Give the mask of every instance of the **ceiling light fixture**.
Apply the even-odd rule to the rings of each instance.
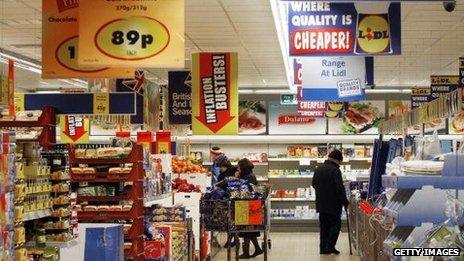
[[[271,5],[272,12],[276,29],[283,60],[286,71],[286,76],[288,85],[290,90],[296,91],[296,87],[293,83],[293,70],[292,65],[290,61],[289,54],[288,40],[286,36],[288,35],[288,28],[285,22],[281,22],[287,20],[283,19],[287,16],[287,11],[285,7],[285,4],[278,0],[269,0]]]
[[[7,51],[4,50],[0,48],[0,63],[8,64],[8,60],[13,60],[15,63],[15,67],[18,68],[32,72],[41,75],[42,73],[42,66],[39,64],[16,56]],[[86,81],[78,79],[72,79],[68,80],[64,79],[59,79],[59,81],[75,86],[81,88],[87,88],[88,85]],[[39,82],[44,83],[44,80]]]

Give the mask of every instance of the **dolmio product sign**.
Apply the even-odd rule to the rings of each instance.
[[[192,99],[193,103],[192,110],[193,115],[192,120],[193,135],[238,135],[238,95],[237,72],[238,68],[237,61],[237,53],[198,53],[192,55]]]
[[[369,14],[357,9],[354,3],[338,3],[293,1],[288,3],[289,48],[291,56],[318,56],[341,55],[397,55],[401,54],[401,8],[399,3],[391,3],[382,13]]]

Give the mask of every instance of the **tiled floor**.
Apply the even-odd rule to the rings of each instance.
[[[319,255],[319,233],[271,233],[270,236],[272,244],[272,249],[269,250],[268,259],[270,261],[316,261],[320,260],[329,261],[335,260],[340,261],[356,261],[360,260],[358,256],[349,256],[349,245],[346,232],[341,234],[338,241],[337,248],[342,253],[338,256],[332,255]],[[213,259],[215,261],[223,261],[227,260],[227,253],[225,249],[219,252]],[[250,260],[260,261],[265,259],[262,256]],[[253,248],[250,252],[254,252]],[[233,256],[234,251],[232,251]]]

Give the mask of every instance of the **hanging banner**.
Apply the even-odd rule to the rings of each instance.
[[[354,3],[336,3],[322,2],[320,3],[312,2],[293,1],[288,3],[288,16],[289,48],[290,56],[326,56],[341,55],[345,56],[354,55],[401,55],[401,7],[399,3],[392,3],[381,13],[369,14],[358,12]]]
[[[304,134],[326,134],[326,130],[327,126],[326,119],[322,119],[311,115],[301,115],[297,109],[297,105],[281,105],[279,101],[270,101],[269,106],[268,133],[271,135],[281,135]]]
[[[14,94],[15,92],[15,65],[13,60],[9,59],[8,62],[8,108],[10,118],[15,116]]]
[[[303,74],[302,67],[301,58],[293,58],[293,65],[294,79],[293,84],[299,86],[302,84],[302,72]]]
[[[192,120],[192,102],[191,98],[192,86],[191,71],[175,71],[169,72],[168,79],[168,88],[169,118],[169,124],[191,124]]]
[[[303,79],[302,100],[307,101],[348,101],[363,100],[365,92],[366,70],[366,66],[364,57],[307,57],[302,60],[303,70]]]
[[[78,116],[60,116],[60,128],[61,132],[60,137],[61,143],[67,144],[68,143],[76,143],[85,144],[89,142],[89,119]]]
[[[97,66],[161,68],[184,68],[184,0],[148,0],[142,1],[136,0],[122,1],[93,0],[93,1],[80,1],[79,14],[80,19],[79,26],[79,65],[86,66]]]
[[[464,88],[464,57],[460,57],[459,60],[459,83],[461,88]]]
[[[192,103],[193,101],[192,111],[193,115],[192,120],[193,135],[238,135],[238,68],[237,53],[197,53],[192,55]]]
[[[94,78],[133,77],[134,70],[130,69],[114,69],[101,66],[85,67],[79,66],[77,61],[78,55],[79,30],[78,7],[78,1],[56,0],[42,0],[42,78]]]
[[[438,98],[439,98],[440,95],[444,94],[449,93],[457,89],[459,85],[459,76],[438,76],[435,75],[431,76],[431,95],[430,100],[434,100]]]
[[[411,109],[414,109],[420,107],[422,104],[427,103],[431,100],[431,88],[427,87],[413,87],[411,90]]]

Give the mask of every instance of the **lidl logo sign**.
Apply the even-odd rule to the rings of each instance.
[[[379,14],[371,15],[359,14],[358,32],[357,39],[356,52],[359,53],[377,54],[384,53],[390,53],[391,51],[390,25],[388,19],[388,14]]]

